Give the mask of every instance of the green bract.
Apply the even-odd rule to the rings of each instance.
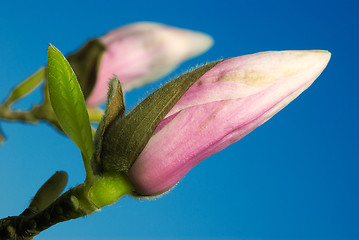
[[[125,113],[125,106],[123,94],[120,82],[115,75],[114,78],[110,80],[109,84],[109,88],[107,96],[107,100],[106,109],[98,126],[94,139],[94,148],[95,146],[94,153],[92,159],[92,167],[95,172],[98,173],[102,171],[102,167],[100,157],[102,147],[103,135],[106,129],[110,124],[112,122],[123,117]]]

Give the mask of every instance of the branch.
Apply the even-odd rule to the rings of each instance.
[[[17,216],[8,217],[0,220],[0,239],[5,240],[30,240],[44,230],[58,223],[85,216],[92,213],[98,209],[87,197],[88,189],[83,183],[71,189],[62,195],[54,202],[41,212],[37,213],[33,213],[31,210],[27,209],[21,214]]]

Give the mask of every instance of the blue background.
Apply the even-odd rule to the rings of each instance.
[[[99,36],[121,25],[143,20],[160,22],[179,27],[202,31],[214,36],[215,42],[213,48],[205,54],[182,64],[175,72],[180,73],[198,63],[269,50],[308,49],[324,49],[332,52],[332,59],[323,73],[311,87],[287,107],[265,124],[235,144],[207,159],[194,168],[170,193],[155,201],[140,201],[127,197],[91,216],[59,224],[40,234],[37,239],[239,239],[247,240],[270,239],[359,239],[359,212],[358,83],[358,44],[359,8],[356,1],[275,0],[267,1],[119,1],[110,0],[94,1],[14,1],[0,2],[0,99],[4,99],[10,90],[18,83],[46,63],[48,43],[52,43],[65,54],[75,50],[91,37]],[[35,125],[1,122],[1,126],[8,138],[6,143],[0,147],[0,213],[2,217],[19,214],[27,205],[39,186],[57,170],[66,170],[70,175],[68,188],[83,182],[84,174],[80,153],[72,142],[43,122]],[[158,87],[158,82],[147,87],[126,94],[127,106],[133,106],[149,91]],[[14,107],[24,109],[41,100],[40,93],[36,92]]]

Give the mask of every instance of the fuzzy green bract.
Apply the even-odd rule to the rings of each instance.
[[[97,173],[102,170],[100,157],[102,146],[103,136],[106,129],[111,123],[117,119],[121,119],[125,113],[125,107],[124,98],[121,85],[117,77],[115,75],[114,78],[110,80],[109,85],[106,108],[104,113],[102,119],[99,124],[94,138],[94,152],[92,160],[92,169]]]
[[[89,166],[89,162],[93,152],[93,148],[91,128],[89,118],[83,94],[80,87],[75,74],[68,62],[59,50],[52,45],[50,45],[48,49],[48,63],[47,61],[48,86],[50,97],[52,107],[63,130],[68,136],[78,147],[84,156],[85,166]]]
[[[114,122],[107,128],[103,137],[103,142],[101,152],[101,161],[105,172],[127,172],[137,158],[140,154],[151,137],[156,128],[166,115],[185,93],[199,78],[221,61],[217,61],[203,66],[193,71],[187,73],[168,83],[150,95],[126,116]]]

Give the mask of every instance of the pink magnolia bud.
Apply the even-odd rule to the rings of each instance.
[[[167,74],[185,60],[200,54],[212,46],[213,42],[211,37],[203,33],[180,29],[160,24],[146,22],[142,22],[126,26],[113,31],[100,38],[106,49],[101,59],[95,86],[87,101],[87,105],[97,105],[101,103],[106,99],[106,95],[108,88],[108,81],[116,73],[125,91],[161,77]]]
[[[281,51],[277,52],[265,52],[228,59],[218,64],[199,79],[185,94],[162,121],[143,151],[130,169],[129,176],[139,194],[144,195],[155,195],[163,193],[171,188],[192,168],[201,161],[237,141],[265,122],[288,104],[313,83],[327,65],[331,55],[326,51]]]

